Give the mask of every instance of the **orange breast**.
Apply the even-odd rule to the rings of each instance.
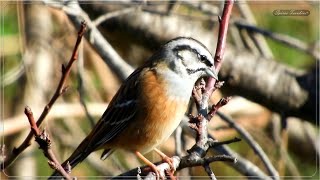
[[[166,90],[166,81],[162,79],[157,78],[155,72],[149,71],[144,74],[143,81],[140,83],[144,85],[138,90],[140,94],[139,98],[140,105],[138,113],[134,122],[131,123],[117,139],[113,144],[119,148],[127,149],[133,151],[138,151],[145,153],[151,150],[162,143],[164,141],[170,136],[179,124],[186,110],[188,104],[188,100],[182,99],[177,98],[179,97],[168,97]]]

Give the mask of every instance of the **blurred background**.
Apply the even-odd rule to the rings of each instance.
[[[178,36],[190,36],[201,41],[214,53],[218,34],[218,15],[222,14],[223,1],[117,1],[107,2],[45,1],[40,2],[0,2],[1,12],[0,29],[1,83],[1,162],[17,146],[21,144],[29,132],[29,124],[23,113],[26,105],[30,107],[37,119],[54,93],[61,76],[61,64],[66,64],[70,58],[77,36],[80,21],[84,19],[89,25],[86,36],[79,50],[79,58],[73,66],[70,76],[67,81],[68,91],[59,98],[41,127],[46,129],[52,140],[52,147],[61,163],[67,158],[89,132],[94,123],[97,122],[125,77],[141,64],[165,42]],[[292,179],[319,178],[318,164],[320,138],[317,118],[319,107],[317,96],[319,92],[319,1],[299,2],[239,1],[235,3],[230,21],[225,58],[219,76],[225,82],[224,86],[213,94],[210,103],[217,103],[221,97],[232,96],[231,101],[219,111],[232,119],[236,125],[247,131],[262,149],[280,176]],[[242,141],[228,145],[224,150],[218,149],[208,152],[209,155],[229,152],[240,160],[237,164],[218,162],[210,164],[217,178],[249,178],[248,166],[262,173],[257,178],[270,175],[265,165],[244,138]],[[143,164],[132,154],[119,150],[104,162],[99,159],[101,151],[94,153],[72,171],[73,176],[114,176]],[[49,176],[53,171],[36,143],[32,140],[32,145],[20,155],[16,161],[1,174],[1,178],[8,179],[14,176],[23,179],[38,176]],[[177,155],[187,155],[186,150],[191,148],[195,141],[186,124],[182,123],[180,127],[160,149],[170,156]],[[219,141],[228,140],[236,137],[243,138],[242,134],[219,116],[214,116],[209,127],[210,134]],[[208,178],[202,167],[194,167],[181,170],[177,174],[182,179]],[[156,161],[161,160],[156,154],[150,153],[146,156]],[[194,105],[191,101],[189,113],[196,114]]]

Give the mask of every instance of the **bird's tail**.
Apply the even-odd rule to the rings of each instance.
[[[63,162],[61,166],[66,169],[67,167],[68,162],[72,170],[77,164],[78,164],[84,160],[92,151],[89,146],[88,148],[87,145],[88,138],[85,138],[71,155],[65,162]],[[56,179],[57,177],[62,175],[57,171],[55,171],[51,176],[49,179]]]

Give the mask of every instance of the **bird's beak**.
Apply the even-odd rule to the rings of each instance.
[[[208,76],[209,74],[209,76],[214,78],[214,79],[218,80],[218,76],[216,71],[215,71],[214,67],[208,67],[210,68],[206,68],[205,72],[206,72]]]

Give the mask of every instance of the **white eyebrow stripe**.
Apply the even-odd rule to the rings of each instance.
[[[136,102],[136,100],[130,100],[123,103],[117,104],[114,105],[115,108],[121,108],[129,105]]]

